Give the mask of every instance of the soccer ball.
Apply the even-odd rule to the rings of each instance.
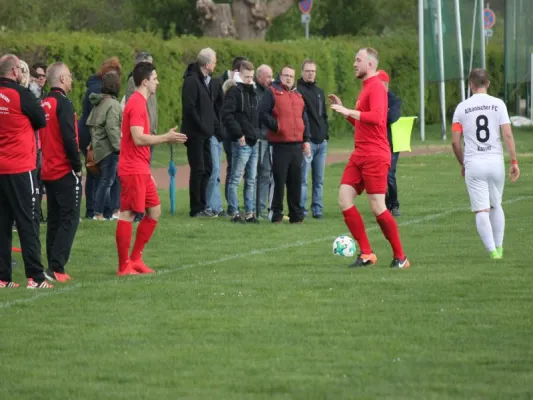
[[[334,240],[333,245],[333,254],[335,255],[347,257],[353,257],[356,252],[356,246],[355,242],[351,237],[347,236],[339,236]]]

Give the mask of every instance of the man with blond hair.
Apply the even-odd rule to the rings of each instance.
[[[379,56],[376,50],[368,47],[359,50],[353,64],[356,77],[363,81],[363,87],[360,93],[354,109],[349,109],[343,106],[341,100],[334,94],[328,96],[332,104],[331,108],[337,112],[345,116],[355,129],[354,135],[355,149],[352,153],[343,174],[339,191],[339,205],[343,213],[345,222],[354,238],[358,242],[361,253],[350,267],[363,267],[375,264],[378,260],[370,245],[361,214],[354,205],[354,199],[366,189],[370,206],[383,233],[392,246],[393,252],[393,259],[390,267],[403,269],[410,266],[409,262],[403,251],[397,224],[394,218],[386,206],[385,199],[388,186],[388,175],[391,159],[391,152],[387,136],[387,112],[388,108],[387,93],[377,73]]]
[[[21,79],[21,69],[20,60],[15,55],[7,54],[0,58],[0,253],[0,288],[16,288],[20,285],[12,281],[12,228],[15,221],[19,235],[27,280],[27,288],[31,289],[52,288],[50,284],[46,282],[41,257],[41,245],[39,235],[39,223],[40,213],[38,201],[39,195],[36,171],[36,143],[35,130],[43,128],[46,124],[45,114],[37,99],[30,91],[19,84]]]

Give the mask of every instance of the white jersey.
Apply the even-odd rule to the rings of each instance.
[[[501,99],[485,94],[474,94],[468,99],[460,103],[457,107],[454,114],[453,119],[452,131],[458,132],[462,132],[464,141],[464,161],[465,165],[472,161],[483,159],[498,157],[503,159],[503,151],[500,130],[500,126],[506,124],[511,124],[505,103]]]

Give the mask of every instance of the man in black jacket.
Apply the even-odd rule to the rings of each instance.
[[[280,72],[280,81],[275,81],[267,92],[266,91],[260,104],[260,122],[268,128],[267,137],[272,150],[272,167],[274,183],[274,189],[269,213],[270,219],[273,223],[281,223],[283,219],[283,204],[285,185],[287,188],[287,199],[289,211],[289,219],[291,223],[302,223],[304,218],[303,210],[300,205],[301,195],[302,168],[303,156],[309,157],[311,151],[309,143],[310,137],[308,119],[303,98],[294,86],[295,80],[295,69],[287,64]]]
[[[388,74],[383,70],[379,70],[378,75],[387,90],[388,100],[387,127],[388,140],[391,148],[391,164],[388,176],[388,188],[386,198],[386,206],[394,217],[398,217],[401,215],[399,208],[400,204],[398,200],[398,191],[396,179],[396,170],[400,152],[393,152],[393,147],[391,125],[399,119],[401,114],[401,100],[396,94],[389,89],[389,85],[390,79]]]
[[[255,212],[255,204],[254,200],[258,155],[257,142],[259,138],[259,129],[258,100],[253,85],[254,67],[251,62],[243,61],[239,71],[241,81],[235,84],[226,94],[222,111],[223,122],[228,136],[232,141],[232,165],[228,188],[228,212],[232,218],[232,222],[239,222],[244,221],[254,223],[258,222]],[[244,173],[245,182],[244,195],[245,214],[243,219],[240,213],[237,190]]]
[[[27,287],[31,289],[52,287],[45,279],[43,266],[41,260],[41,245],[39,235],[39,222],[40,214],[38,201],[39,195],[36,172],[36,140],[35,131],[46,126],[45,112],[31,91],[18,84],[22,77],[20,61],[15,55],[7,54],[0,58],[0,226],[0,288],[15,288],[20,285],[12,281],[12,227],[15,220],[19,234],[26,275],[28,279]]]
[[[215,133],[216,127],[219,123],[215,112],[213,94],[210,88],[211,75],[216,67],[216,53],[211,48],[205,48],[199,52],[196,62],[189,65],[185,73],[182,91],[182,131],[188,138],[186,143],[188,160],[190,167],[189,194],[190,198],[190,217],[210,217],[217,216],[207,210],[206,191],[208,182],[211,175],[212,167],[210,140]]]
[[[308,194],[308,173],[310,167],[312,172],[312,197],[311,210],[313,218],[319,219],[323,218],[323,188],[328,142],[328,118],[327,109],[325,103],[325,96],[323,90],[316,85],[316,65],[314,61],[310,60],[305,60],[302,65],[302,77],[298,81],[298,90],[302,95],[304,99],[309,120],[309,125],[311,136],[311,156],[304,158],[302,166],[302,188],[300,205],[304,210],[304,214],[307,215],[307,211],[306,206]]]

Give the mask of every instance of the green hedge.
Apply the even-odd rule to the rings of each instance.
[[[148,50],[153,53],[161,83],[158,92],[160,130],[164,131],[181,120],[181,89],[183,73],[187,63],[193,61],[201,48],[209,46],[217,51],[218,64],[216,74],[221,74],[230,67],[233,56],[244,55],[258,65],[264,63],[271,65],[276,71],[286,64],[292,64],[299,72],[302,61],[306,58],[315,59],[318,68],[317,81],[326,93],[337,93],[349,107],[353,105],[362,83],[354,78],[353,63],[355,51],[362,46],[374,46],[380,53],[380,67],[388,71],[391,77],[391,87],[403,100],[403,115],[418,115],[418,57],[416,37],[383,37],[320,39],[279,42],[250,41],[246,42],[207,38],[182,37],[164,41],[150,34],[142,33],[118,32],[112,36],[83,33],[60,33],[13,35],[0,34],[0,54],[12,51],[30,64],[37,61],[52,62],[62,60],[71,68],[75,81],[70,97],[79,112],[87,78],[94,73],[103,59],[112,56],[119,56],[125,72],[124,79],[131,69],[135,51]],[[489,50],[487,56],[487,67],[491,75],[491,94],[501,95],[503,91],[503,53]],[[435,123],[440,120],[438,86],[431,83],[426,91],[426,123]],[[451,81],[447,86],[447,113],[449,118],[459,100],[459,84]],[[332,120],[332,135],[346,133],[351,130],[342,118],[335,116]]]

